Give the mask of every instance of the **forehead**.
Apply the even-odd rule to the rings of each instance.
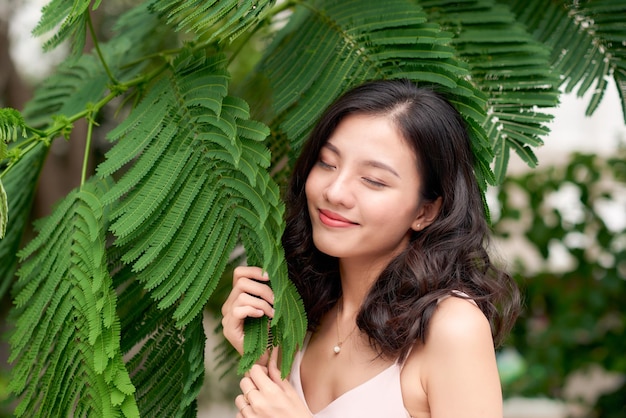
[[[415,152],[402,135],[400,130],[389,117],[379,115],[353,114],[345,117],[334,130],[323,147],[340,154],[344,157],[348,156],[381,159],[393,159],[400,163],[404,161],[412,165],[416,163]]]

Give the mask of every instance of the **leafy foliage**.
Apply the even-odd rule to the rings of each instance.
[[[26,127],[25,122],[22,116],[17,110],[9,108],[0,109],[0,162],[9,156],[7,144],[18,139],[18,133],[25,137],[26,133]],[[5,237],[8,220],[8,212],[9,214],[7,194],[2,182],[0,180],[0,239]]]
[[[42,11],[42,16],[38,24],[33,31],[33,35],[40,36],[56,29],[56,33],[44,44],[44,49],[51,50],[58,46],[64,41],[70,39],[73,41],[73,54],[77,55],[84,49],[87,28],[86,24],[89,18],[89,7],[92,0],[52,0],[49,4],[44,7]],[[92,7],[94,11],[99,6],[100,0],[96,0]]]
[[[46,49],[70,40],[74,53],[40,87],[22,113],[5,109],[0,114],[0,226],[7,224],[6,236],[0,243],[0,295],[11,285],[18,260],[15,256],[27,224],[27,215],[49,144],[59,136],[68,138],[76,120],[88,121],[87,144],[94,135],[106,135],[112,145],[92,177],[63,199],[48,219],[38,222],[37,235],[21,250],[11,317],[16,326],[11,338],[13,369],[11,388],[19,398],[18,415],[193,416],[204,375],[204,332],[201,313],[206,305],[220,305],[216,291],[225,272],[231,271],[235,247],[243,247],[248,263],[263,267],[269,274],[275,297],[275,317],[245,321],[246,338],[238,372],[246,371],[269,346],[280,346],[283,353],[282,372],[286,374],[306,331],[306,317],[297,291],[288,278],[280,239],[283,229],[282,186],[305,138],[324,108],[349,87],[374,78],[407,78],[445,92],[467,122],[476,159],[475,173],[483,189],[504,180],[511,148],[532,166],[537,162],[532,149],[540,144],[550,117],[542,109],[557,105],[560,80],[602,85],[605,76],[612,73],[624,98],[624,48],[615,40],[626,38],[626,30],[613,24],[610,16],[622,10],[620,0],[596,2],[550,2],[559,25],[579,26],[580,16],[593,16],[592,31],[568,30],[568,45],[587,38],[593,42],[560,53],[556,36],[563,26],[532,23],[521,2],[488,0],[298,1],[245,1],[147,0],[118,18],[113,36],[106,42],[98,38],[89,14],[99,9],[100,0],[52,0],[44,9],[36,34],[53,32]],[[258,60],[245,79],[235,83],[230,74],[250,45],[262,45]],[[82,52],[88,30],[96,38],[93,53]],[[116,126],[103,133],[96,126],[102,119]],[[598,51],[609,65],[588,66],[598,62]]]
[[[528,366],[528,371],[506,389],[511,392],[529,395],[548,395],[562,398],[567,376],[596,364],[611,372],[626,373],[626,363],[623,354],[626,319],[622,306],[626,290],[625,272],[626,262],[626,226],[615,211],[623,214],[624,194],[626,187],[626,161],[623,150],[613,158],[606,159],[592,155],[574,154],[566,164],[506,179],[499,193],[503,213],[495,228],[498,234],[514,239],[518,246],[528,243],[537,250],[541,262],[537,270],[525,269],[525,263],[519,263],[517,273],[526,293],[527,309],[514,331],[511,343],[519,350]],[[557,258],[564,259],[567,264],[559,268],[554,268]]]
[[[8,280],[14,276],[17,263],[16,255],[18,251],[23,232],[28,222],[30,210],[33,200],[37,182],[47,149],[42,144],[38,144],[34,149],[18,161],[0,183],[6,188],[6,194],[8,202],[7,206],[8,212],[11,216],[6,229],[6,235],[0,241],[0,279],[0,297],[4,297],[11,285],[12,281]]]
[[[186,0],[171,0],[167,1],[155,1],[151,2],[151,8],[166,18],[166,22],[171,25],[177,31],[185,31],[194,33],[198,38],[221,41],[231,41],[245,31],[265,18],[274,2],[273,0],[264,0],[224,1]],[[218,23],[219,28],[215,28]]]
[[[133,393],[134,389],[120,353],[120,327],[116,309],[116,297],[106,265],[104,207],[99,199],[101,185],[86,183],[83,188],[67,196],[52,215],[38,224],[39,234],[19,254],[23,261],[15,287],[15,305],[16,327],[11,337],[12,353],[10,361],[18,360],[10,387],[17,395],[26,395],[16,411],[17,415],[59,416],[84,415],[106,416],[121,415],[128,417],[139,416]]]
[[[125,288],[119,299],[119,311],[125,313],[122,317],[122,350],[129,359],[125,364],[137,389],[135,396],[142,416],[194,416],[197,408],[196,399],[203,381],[205,337],[202,325],[202,316],[197,317],[184,327],[177,327],[173,318],[173,309],[160,310],[145,293],[140,282],[133,280],[132,270],[125,268],[115,276],[115,284]]]
[[[26,125],[23,117],[17,110],[9,108],[0,109],[0,160],[3,160],[8,157],[7,144],[12,141],[16,141],[20,135],[25,138],[26,134]]]
[[[590,102],[585,113],[590,116],[597,108],[606,90],[608,78],[613,77],[617,86],[622,104],[623,117],[626,121],[626,62],[624,58],[626,51],[624,31],[624,15],[626,11],[626,3],[614,0],[546,2],[539,0],[514,0],[508,2],[519,17],[520,22],[524,23],[535,38],[551,48],[551,62],[561,77],[561,84],[565,86],[565,91],[570,92],[577,88],[577,95],[582,96],[595,84]]]
[[[509,150],[514,150],[530,167],[536,167],[537,160],[532,149],[543,144],[541,137],[549,132],[547,124],[553,117],[537,109],[551,107],[557,103],[557,91],[553,88],[558,82],[557,74],[545,65],[549,56],[549,48],[533,39],[516,20],[515,16],[507,7],[488,1],[470,1],[452,3],[442,12],[437,1],[423,2],[424,8],[430,12],[430,16],[455,34],[453,44],[461,57],[469,64],[472,80],[488,96],[487,107],[488,116],[483,124],[491,140],[495,156],[494,171],[498,184],[504,179],[509,161]],[[485,22],[490,22],[486,29]]]

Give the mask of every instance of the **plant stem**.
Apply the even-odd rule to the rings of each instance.
[[[95,123],[94,118],[94,113],[92,113],[86,118],[88,123],[88,128],[85,146],[83,162],[81,175],[81,179],[80,186],[82,187],[86,180],[88,163],[92,137],[93,133],[93,126]]]
[[[109,78],[114,85],[118,85],[119,83],[112,73],[110,69],[105,60],[101,50],[99,44],[93,24],[90,13],[86,13],[87,17],[87,22],[90,33],[98,56]]]

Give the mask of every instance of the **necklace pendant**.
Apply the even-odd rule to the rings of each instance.
[[[339,354],[341,350],[341,347],[339,345],[335,345],[333,349],[333,350],[335,354]]]

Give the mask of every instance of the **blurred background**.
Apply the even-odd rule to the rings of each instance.
[[[511,159],[508,179],[499,187],[490,189],[488,196],[495,237],[493,251],[515,276],[524,293],[525,309],[505,346],[499,350],[498,357],[505,397],[505,418],[626,417],[626,310],[622,307],[626,299],[626,132],[616,87],[612,84],[593,117],[584,117],[588,99],[564,94],[551,125],[552,131],[538,153],[539,167],[531,170],[514,155]],[[0,107],[22,108],[39,82],[44,79],[65,56],[63,47],[43,55],[40,41],[29,34],[39,18],[43,0],[1,0],[0,5]],[[78,125],[70,141],[56,140],[44,168],[32,218],[48,215],[54,202],[79,184],[84,133]],[[199,417],[231,417],[235,415],[233,400],[237,393],[238,380],[230,366],[217,364],[215,348],[223,341],[215,330],[219,322],[217,303],[205,311],[207,337],[206,380],[199,401]],[[5,337],[0,344],[0,415],[10,415],[12,404],[6,386],[9,378],[8,347]],[[95,16],[99,30],[105,38],[111,19],[127,6],[119,0],[103,5]],[[0,332],[6,332],[5,317],[11,302],[6,296],[0,307]],[[106,151],[107,143],[102,137],[93,150],[96,158]]]

